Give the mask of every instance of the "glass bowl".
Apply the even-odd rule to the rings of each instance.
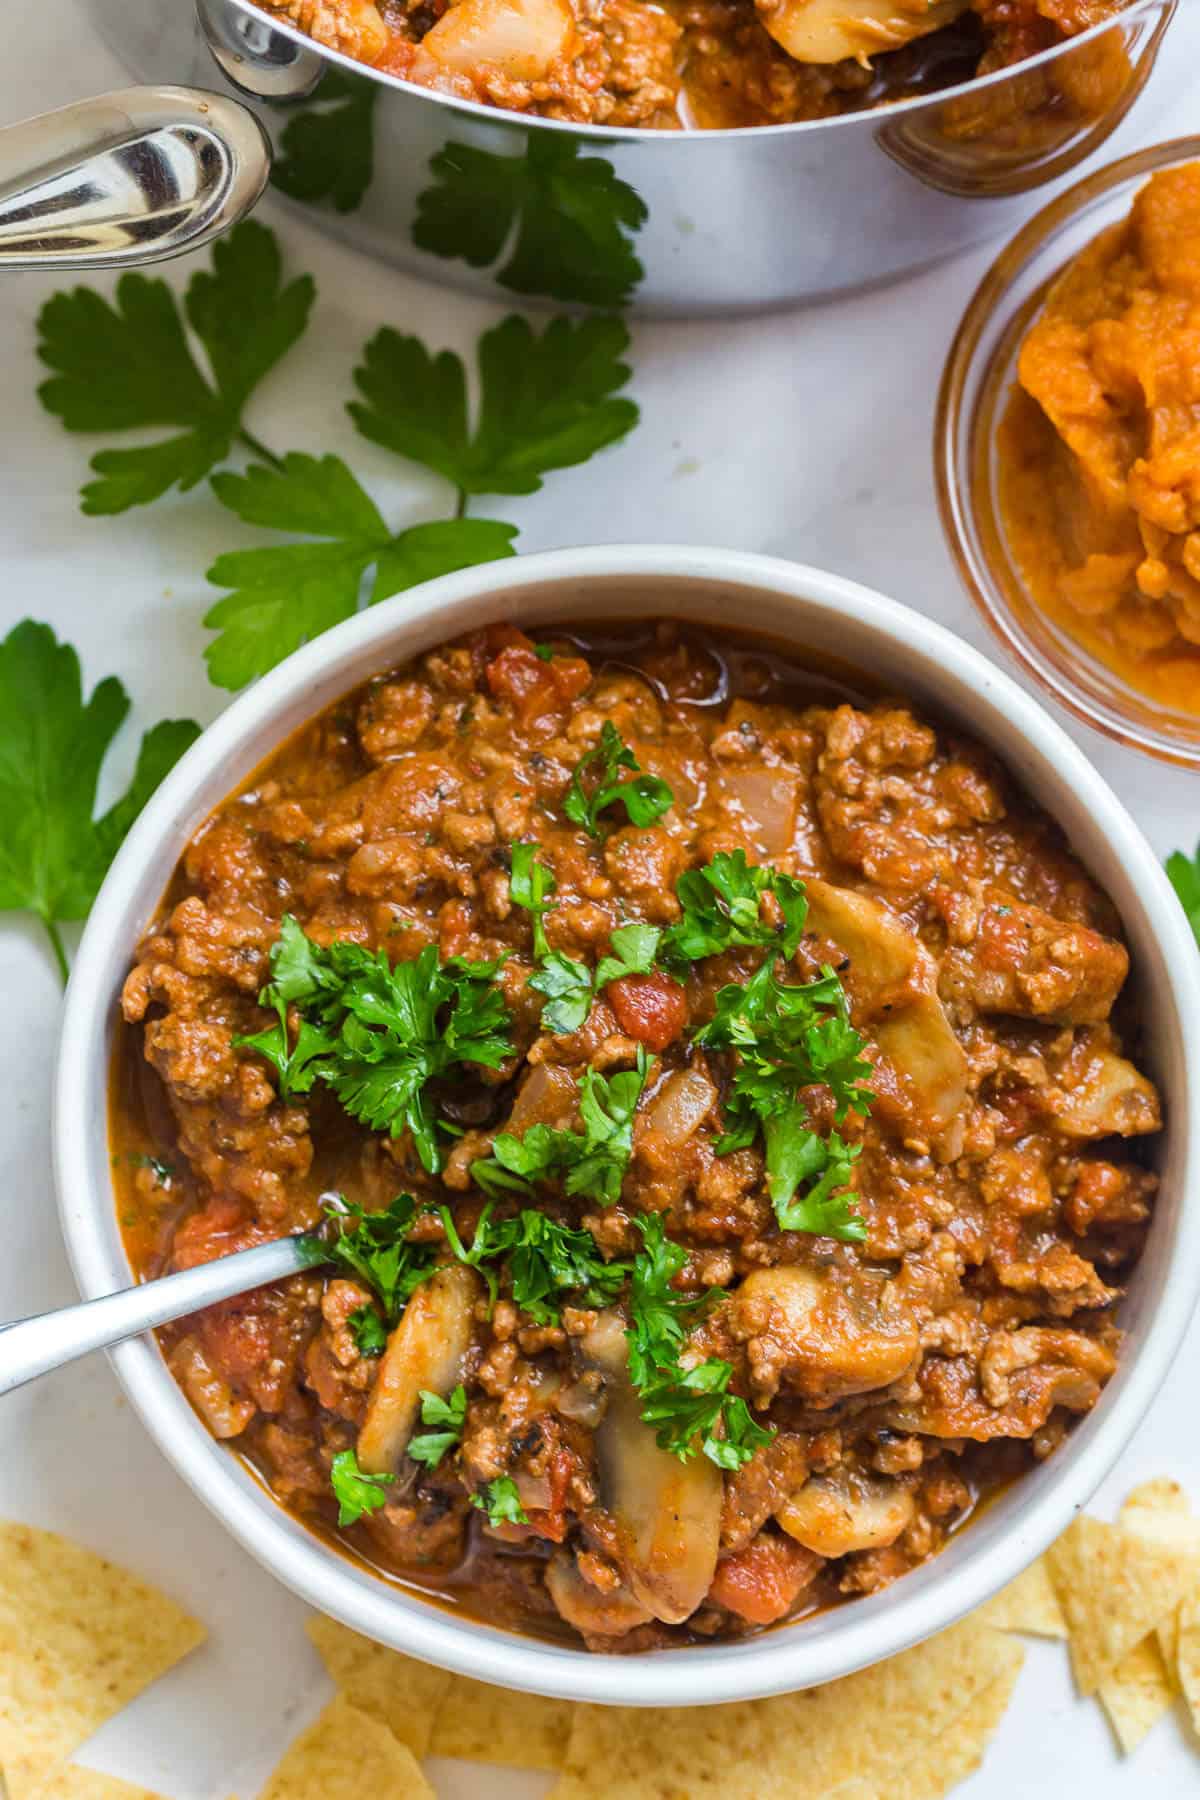
[[[1200,136],[1189,136],[1145,149],[1093,173],[1046,206],[1020,232],[991,267],[970,302],[952,346],[941,385],[935,426],[934,455],[939,508],[946,537],[964,582],[990,627],[1013,656],[1055,699],[1081,719],[1124,744],[1176,764],[1200,768],[1200,716],[1170,707],[1139,692],[1062,630],[1035,602],[1007,541],[1000,514],[997,473],[997,429],[1016,383],[1016,359],[1025,334],[1062,269],[1099,233],[1128,214],[1136,191],[1157,171],[1200,159]]]

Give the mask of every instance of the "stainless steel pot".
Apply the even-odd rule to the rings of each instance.
[[[351,62],[237,0],[85,0],[109,44],[142,80],[186,81],[248,96],[276,145],[275,185],[354,246],[432,279],[483,294],[683,315],[765,308],[885,280],[1012,228],[1029,210],[1028,194],[1051,186],[1096,153],[1134,107],[1149,118],[1189,76],[1161,51],[1178,0],[1135,0],[1116,20],[1014,69],[928,97],[837,119],[742,131],[671,133],[574,126],[516,116],[443,97]]]

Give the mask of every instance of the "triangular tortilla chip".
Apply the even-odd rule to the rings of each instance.
[[[412,1753],[384,1726],[351,1705],[340,1693],[307,1730],[294,1740],[264,1786],[259,1800],[364,1800],[364,1796],[379,1796],[391,1800],[437,1800]]]
[[[398,1741],[419,1758],[428,1754],[435,1715],[453,1676],[367,1639],[327,1617],[315,1614],[306,1621],[306,1629],[336,1686],[355,1707],[389,1729]]]
[[[1121,1526],[1135,1530],[1148,1524],[1147,1515],[1189,1516],[1191,1512],[1190,1500],[1179,1483],[1170,1478],[1160,1477],[1143,1483],[1129,1494],[1121,1510],[1118,1521]],[[1156,1635],[1168,1682],[1173,1695],[1180,1688],[1177,1671],[1180,1607],[1175,1607],[1169,1612],[1156,1628]],[[1177,1525],[1174,1530],[1177,1537],[1180,1531]]]
[[[1031,1634],[1056,1639],[1066,1639],[1068,1635],[1067,1623],[1060,1606],[1044,1558],[1039,1558],[981,1608],[977,1616],[994,1629]]]
[[[163,1800],[160,1795],[103,1772],[97,1771],[76,1763],[60,1763],[42,1777],[34,1792],[37,1800]]]
[[[1194,1592],[1179,1610],[1176,1667],[1179,1684],[1188,1705],[1195,1730],[1200,1735],[1200,1592]]]
[[[980,1692],[953,1724],[930,1740],[918,1744],[915,1756],[873,1781],[859,1778],[839,1786],[828,1796],[828,1800],[939,1800],[976,1770],[1007,1709],[1020,1671],[1023,1652],[1011,1668]]]
[[[886,1783],[896,1768],[913,1759],[921,1744],[949,1730],[983,1692],[1018,1671],[1024,1652],[1015,1640],[970,1618],[926,1643],[874,1667],[817,1689],[760,1702],[688,1709],[625,1709],[579,1705],[575,1710],[563,1779],[546,1800],[581,1800],[596,1795],[596,1770],[603,1771],[603,1800],[741,1800],[828,1800],[831,1792],[855,1781]]]
[[[1097,1695],[1107,1714],[1122,1752],[1129,1755],[1173,1704],[1172,1686],[1157,1638],[1152,1633],[1133,1648],[1099,1686]]]
[[[1093,1694],[1124,1657],[1166,1617],[1188,1589],[1197,1571],[1193,1553],[1138,1530],[1125,1530],[1081,1514],[1046,1555],[1057,1597],[1069,1625],[1072,1664],[1080,1693]],[[1156,1515],[1152,1521],[1157,1532],[1164,1522]]]
[[[434,1726],[433,1747],[439,1756],[532,1769],[558,1771],[563,1765],[574,1706],[571,1702],[552,1700],[499,1688],[454,1675],[439,1707]]]
[[[56,1533],[4,1522],[0,1526],[0,1764],[16,1789],[28,1790],[33,1774],[65,1759],[100,1726],[204,1639],[204,1629],[157,1589]]]

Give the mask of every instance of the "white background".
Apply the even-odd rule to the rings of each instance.
[[[929,451],[933,400],[950,335],[992,251],[988,249],[876,294],[746,322],[635,326],[633,358],[642,423],[629,441],[583,469],[552,475],[539,496],[503,504],[525,551],[593,540],[713,541],[798,558],[861,579],[938,618],[994,653],[954,574],[936,520]],[[303,1608],[241,1552],[165,1463],[124,1402],[105,1360],[95,1359],[0,1402],[0,1514],[64,1531],[169,1588],[209,1626],[210,1642],[92,1740],[87,1760],[181,1800],[251,1795],[292,1732],[325,1699],[324,1677],[301,1629]],[[215,553],[250,540],[204,490],[111,520],[84,519],[75,498],[93,444],[68,437],[35,401],[34,318],[55,284],[40,277],[5,277],[0,299],[0,633],[25,615],[47,621],[80,648],[88,684],[115,671],[129,688],[135,708],[105,775],[112,786],[129,771],[136,729],[163,716],[215,717],[225,699],[204,678],[205,569]],[[357,351],[381,322],[465,352],[495,315],[483,304],[427,287],[354,256],[268,201],[261,215],[280,229],[291,268],[314,271],[319,301],[307,338],[255,397],[250,425],[274,447],[343,453],[397,525],[439,515],[446,492],[356,436],[342,409]],[[4,1172],[0,1318],[56,1307],[75,1298],[50,1193],[48,1114],[61,992],[42,941],[18,919],[0,919],[0,980],[7,1054],[0,1118],[0,1167]],[[1066,1789],[1104,1800],[1147,1790],[1174,1797],[1200,1785],[1200,1750],[1174,1718],[1160,1726],[1131,1763],[1120,1763],[1097,1707],[1074,1700],[1060,1648],[1036,1645],[987,1764],[961,1791],[965,1800],[1058,1800]],[[126,82],[71,0],[22,5],[0,60],[0,124]],[[1172,1377],[1095,1506],[1110,1515],[1133,1482],[1163,1472],[1183,1479],[1200,1507],[1196,1325]],[[1066,720],[1163,854],[1200,836],[1200,779],[1122,751]],[[433,1767],[441,1796],[514,1800],[543,1793],[545,1780],[444,1763]],[[1123,132],[1120,147],[1200,129],[1200,85],[1183,107]],[[1200,67],[1200,8],[1187,7],[1166,52]]]

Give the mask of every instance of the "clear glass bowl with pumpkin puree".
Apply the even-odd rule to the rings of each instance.
[[[1143,150],[1089,176],[1039,212],[995,261],[972,298],[950,352],[939,398],[933,449],[943,527],[963,579],[997,637],[1054,697],[1079,717],[1118,740],[1171,762],[1200,768],[1200,135]]]

